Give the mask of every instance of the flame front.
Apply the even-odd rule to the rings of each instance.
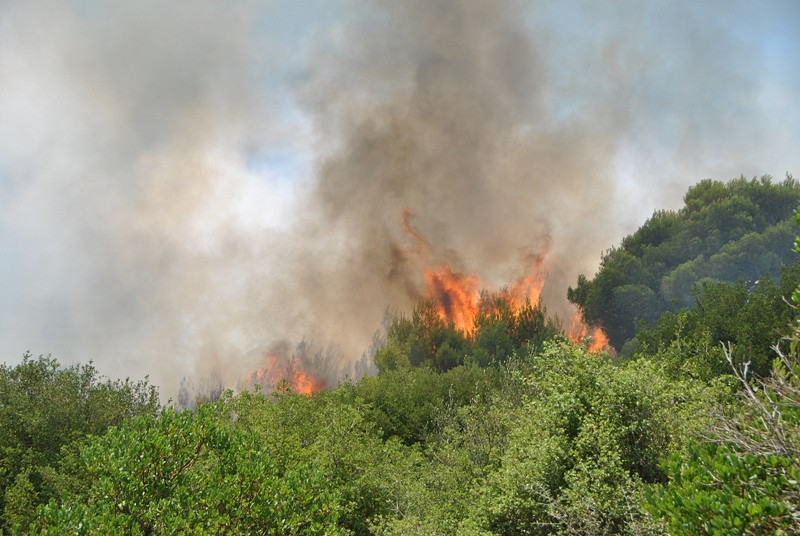
[[[266,364],[253,373],[253,383],[260,385],[262,389],[273,390],[283,381],[287,382],[293,392],[308,396],[320,391],[325,387],[325,382],[306,371],[300,359],[295,356],[289,359],[276,352],[268,352],[265,357]]]
[[[436,270],[425,270],[424,274],[429,297],[435,304],[440,317],[449,323],[453,324],[460,331],[467,332],[471,329],[478,311],[480,297],[479,288],[479,279],[474,274],[464,274],[455,272],[446,265]]]
[[[479,277],[475,274],[459,272],[446,265],[433,269],[425,266],[433,248],[427,238],[410,223],[414,213],[407,208],[402,211],[401,223],[403,231],[412,239],[411,255],[419,263],[424,277],[426,289],[426,297],[433,302],[440,318],[467,335],[472,331],[481,306],[481,285]],[[549,243],[544,252],[528,255],[526,259],[530,272],[517,280],[510,288],[497,292],[511,309],[512,313],[517,314],[528,304],[538,305],[546,279],[545,260]],[[590,328],[583,320],[580,312],[576,310],[571,320],[567,335],[574,343],[579,343],[588,337],[587,351],[594,353],[612,350],[607,336],[601,327],[594,326]]]
[[[568,338],[575,343],[581,343],[584,339],[588,337],[588,343],[587,350],[591,353],[597,353],[603,351],[611,351],[613,354],[613,349],[610,345],[608,337],[604,330],[600,327],[592,327],[590,332],[590,328],[583,320],[579,311],[576,311],[571,321],[567,334]]]
[[[588,347],[588,351],[592,353],[597,353],[603,351],[609,351],[611,348],[609,340],[607,335],[602,328],[598,327],[594,329],[591,337],[591,341]]]
[[[441,318],[462,332],[469,333],[473,328],[481,307],[480,280],[475,274],[455,272],[447,265],[434,269],[422,269],[426,284],[427,298],[433,301]],[[538,304],[544,283],[544,278],[538,268],[535,273],[522,277],[510,288],[498,292],[515,314],[529,303]]]
[[[547,253],[542,253],[537,255],[529,255],[528,259],[531,265],[531,273],[520,278],[516,282],[506,293],[506,298],[512,308],[516,311],[520,309],[527,303],[537,304],[539,302],[546,278],[544,267],[544,261]]]
[[[467,336],[475,335],[476,321],[481,314],[498,312],[493,309],[499,302],[482,300],[480,277],[474,274],[455,270],[445,263],[431,269],[429,261],[434,248],[425,236],[411,224],[412,210],[404,209],[402,213],[402,229],[411,240],[411,246],[404,251],[405,257],[416,261],[424,279],[424,291],[414,291],[414,295],[430,300],[440,318]],[[283,382],[294,392],[309,396],[324,389],[326,385],[323,380],[309,371],[301,352],[297,355],[277,352],[266,352],[265,364],[252,374],[251,382],[268,391],[280,389]],[[512,286],[492,293],[509,308],[512,315],[519,315],[526,307],[539,305],[546,278],[545,261],[549,244],[542,252],[528,255],[525,259],[528,273],[518,278]],[[613,351],[606,334],[600,327],[588,327],[576,309],[566,334],[574,343],[587,344],[588,352]]]
[[[475,274],[457,271],[447,265],[431,268],[427,266],[433,247],[427,238],[411,224],[411,218],[415,215],[410,209],[404,208],[401,217],[401,225],[404,232],[411,240],[411,247],[408,253],[419,265],[425,281],[425,297],[434,303],[440,318],[464,333],[468,333],[472,330],[481,305],[481,283],[479,277]],[[499,292],[515,313],[519,311],[528,303],[538,303],[544,284],[543,265],[545,254],[530,254],[527,260],[532,264],[531,273],[522,277],[509,289]]]

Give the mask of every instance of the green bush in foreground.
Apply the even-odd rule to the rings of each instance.
[[[87,485],[83,491],[66,497],[60,502],[53,501],[41,510],[41,517],[31,534],[143,534],[337,534],[338,498],[318,470],[309,465],[282,467],[262,449],[257,436],[232,426],[227,417],[226,404],[206,404],[196,412],[165,410],[156,418],[140,417],[111,430],[103,436],[92,438],[81,448],[80,460]]]
[[[92,364],[64,367],[51,357],[33,357],[27,353],[17,366],[0,365],[0,529],[8,530],[14,525],[23,526],[34,517],[37,506],[71,488],[74,483],[61,469],[76,452],[78,444],[88,435],[104,433],[110,426],[121,424],[125,419],[138,415],[153,415],[159,408],[157,390],[145,381],[109,380],[101,377]]]
[[[515,412],[499,467],[487,479],[476,508],[471,512],[486,530],[496,534],[647,534],[659,532],[658,524],[641,507],[646,486],[666,478],[658,462],[669,453],[682,449],[688,438],[705,423],[704,409],[720,392],[694,380],[677,380],[666,376],[657,364],[646,360],[618,365],[605,356],[591,354],[566,342],[547,344],[544,351],[523,365],[521,379],[523,384],[522,403]]]
[[[724,535],[797,534],[796,501],[793,508],[788,495],[792,494],[795,501],[800,491],[800,472],[795,461],[782,456],[758,456],[743,454],[728,446],[699,443],[693,446],[685,456],[674,455],[663,465],[671,478],[669,485],[654,491],[650,497],[650,509],[653,514],[666,520],[670,535]]]
[[[728,346],[724,353],[743,387],[741,392],[742,404],[733,415],[722,415],[710,431],[717,441],[697,444],[684,456],[673,455],[664,465],[669,477],[668,485],[655,488],[649,498],[649,511],[668,520],[670,532],[677,535],[704,534],[800,534],[800,364],[796,352],[788,356],[779,350],[771,376],[763,380],[750,378],[746,367],[736,368]],[[797,351],[796,338],[790,346],[793,352]]]

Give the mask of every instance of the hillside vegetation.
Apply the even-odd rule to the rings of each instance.
[[[51,358],[26,356],[20,366],[0,366],[0,521],[6,534],[363,534],[398,535],[797,534],[800,530],[800,330],[790,295],[800,302],[800,268],[788,244],[767,237],[796,225],[771,211],[798,192],[792,179],[776,185],[765,179],[727,184],[704,182],[690,190],[684,211],[658,214],[606,256],[595,279],[582,278],[571,294],[597,310],[596,321],[628,342],[621,357],[587,350],[585,341],[571,342],[539,303],[511,308],[503,295],[484,294],[473,328],[465,333],[442,319],[430,303],[420,303],[409,317],[399,316],[389,324],[385,345],[374,356],[380,373],[309,396],[298,394],[285,381],[271,392],[229,392],[192,410],[158,406],[154,388],[145,382],[112,381],[99,377],[92,366],[63,367]],[[646,318],[598,306],[610,280],[611,308],[619,296],[635,296],[615,289],[638,285],[649,288],[662,309]],[[701,258],[690,271],[689,296],[671,302],[664,297],[663,281],[685,264]],[[686,222],[721,222],[724,213],[729,222],[759,222],[704,235]],[[760,258],[745,262],[745,244],[760,244]],[[737,260],[739,268],[722,269],[722,254]],[[696,242],[696,252],[667,253]]]
[[[619,349],[634,336],[638,321],[651,325],[664,313],[696,304],[696,285],[708,282],[734,282],[741,280],[749,289],[766,273],[778,279],[782,266],[793,263],[792,243],[799,229],[792,219],[800,200],[800,184],[790,176],[778,184],[766,176],[759,179],[748,180],[741,178],[727,183],[705,180],[690,188],[684,198],[684,207],[677,211],[658,211],[636,232],[624,238],[620,246],[612,248],[603,255],[598,273],[591,279],[580,276],[575,287],[568,290],[568,298],[580,308],[586,321],[603,327],[615,347]]]

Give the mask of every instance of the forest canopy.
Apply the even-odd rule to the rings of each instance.
[[[706,179],[690,188],[684,198],[684,206],[677,211],[659,210],[634,233],[624,238],[619,246],[611,248],[602,257],[599,269],[593,278],[579,277],[576,286],[568,290],[568,299],[579,307],[588,323],[601,326],[607,333],[613,346],[619,349],[634,336],[638,321],[651,325],[666,312],[695,305],[697,297],[696,286],[704,283],[741,281],[750,288],[766,273],[779,280],[781,267],[793,262],[792,244],[799,228],[792,218],[800,200],[800,183],[790,176],[776,184],[768,175],[758,179],[738,178],[727,183]]]

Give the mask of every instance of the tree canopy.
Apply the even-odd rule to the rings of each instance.
[[[581,274],[575,287],[568,289],[568,299],[579,307],[588,323],[602,326],[614,346],[618,349],[635,334],[638,321],[651,325],[665,312],[695,305],[696,299],[695,286],[707,282],[734,282],[741,279],[749,289],[766,273],[777,279],[782,266],[793,262],[791,247],[798,228],[792,219],[800,200],[800,184],[790,176],[775,184],[768,175],[758,179],[741,178],[725,183],[707,179],[690,188],[684,198],[684,206],[678,211],[658,211],[639,229],[603,255],[598,272],[590,279]]]
[[[25,353],[21,363],[15,366],[0,365],[0,491],[0,520],[5,530],[17,523],[29,519],[38,504],[46,502],[72,483],[71,477],[67,478],[59,471],[68,462],[84,438],[91,435],[99,435],[135,416],[154,415],[159,407],[157,390],[145,381],[112,380],[101,377],[93,364],[64,367],[51,357],[34,357]]]

